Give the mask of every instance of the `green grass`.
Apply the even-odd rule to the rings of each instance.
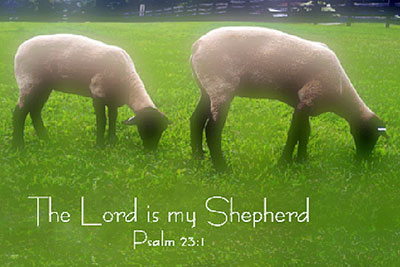
[[[381,24],[330,25],[242,23],[238,22],[202,22],[198,23],[157,23],[135,24],[101,23],[0,23],[0,231],[1,264],[6,266],[31,265],[89,265],[164,264],[199,265],[222,264],[245,265],[251,264],[268,265],[398,265],[400,256],[400,135],[400,49],[400,26],[391,26],[388,30]],[[284,144],[291,117],[291,108],[278,101],[238,98],[233,101],[223,135],[223,149],[233,173],[219,174],[214,171],[208,157],[202,162],[192,161],[189,143],[189,119],[199,96],[188,61],[192,43],[208,30],[224,25],[256,25],[274,28],[309,39],[326,43],[334,50],[362,98],[387,124],[389,139],[379,140],[371,160],[358,165],[354,161],[354,144],[346,122],[333,114],[324,114],[311,120],[312,132],[309,145],[309,161],[304,164],[294,164],[285,169],[275,167]],[[95,118],[90,99],[53,92],[43,111],[43,118],[51,136],[50,143],[39,142],[28,117],[25,134],[26,149],[17,153],[10,148],[12,128],[11,115],[19,95],[13,73],[13,58],[19,44],[32,36],[60,32],[81,34],[123,47],[131,55],[152,99],[173,123],[163,136],[157,154],[147,154],[143,151],[137,129],[117,124],[118,144],[103,150],[95,148]],[[254,229],[247,223],[233,223],[217,229],[206,224],[211,215],[204,208],[205,199],[214,195],[234,197],[237,210],[261,210],[263,197],[268,197],[271,210],[303,210],[306,196],[310,196],[310,223],[260,223]],[[156,237],[160,229],[164,229],[167,238],[177,239],[182,236],[205,237],[205,247],[152,248],[143,246],[132,250],[132,229],[145,229],[150,237]],[[139,198],[139,223],[108,223],[99,228],[80,227],[80,196],[85,196],[89,220],[98,221],[106,210],[130,210],[134,196]],[[34,195],[53,196],[53,209],[71,211],[71,223],[45,223],[46,209],[41,210],[41,227],[35,227],[35,202],[27,197]],[[197,226],[193,230],[188,223],[165,223],[165,213],[169,210],[197,211]],[[146,205],[161,212],[159,223],[146,223]],[[120,109],[119,122],[133,114],[126,106]]]

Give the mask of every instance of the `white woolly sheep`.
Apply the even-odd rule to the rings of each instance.
[[[310,133],[309,116],[316,116],[325,112],[334,112],[348,121],[355,141],[358,156],[367,157],[372,151],[379,136],[386,131],[382,122],[364,103],[355,90],[334,52],[329,49],[325,44],[310,41],[275,30],[257,27],[223,27],[209,32],[193,44],[191,58],[193,73],[197,81],[201,94],[200,99],[191,118],[191,145],[194,156],[202,156],[202,133],[205,126],[207,142],[214,166],[218,169],[224,169],[226,165],[221,148],[221,134],[227,115],[230,103],[234,96],[277,99],[286,103],[294,108],[294,112],[287,139],[280,162],[291,162],[294,148],[298,142],[298,149],[297,160],[306,160],[306,148]]]
[[[96,143],[101,146],[104,144],[104,136],[106,123],[105,106],[108,106],[109,130],[109,138],[111,142],[116,139],[115,128],[118,107],[127,104],[137,115],[123,122],[129,125],[137,125],[144,147],[148,149],[156,149],[162,133],[167,127],[168,121],[164,114],[158,110],[147,93],[130,57],[123,49],[100,42],[83,36],[68,34],[38,36],[26,41],[20,45],[15,57],[15,75],[19,88],[19,99],[13,115],[13,146],[23,146],[24,125],[27,114],[30,113],[35,130],[40,139],[47,139],[48,135],[41,117],[41,111],[52,90],[81,95],[92,98],[96,116],[97,138]]]

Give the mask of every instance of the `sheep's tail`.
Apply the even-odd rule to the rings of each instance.
[[[193,55],[197,52],[199,45],[199,40],[197,40],[192,46],[191,52],[192,50],[192,52],[189,59],[189,63],[191,67],[192,71],[192,75],[196,81],[198,85],[200,85],[195,69],[193,65]]]
[[[207,95],[205,92],[204,88],[199,79],[197,75],[196,70],[193,64],[193,56],[197,51],[199,47],[200,40],[199,40],[195,42],[192,47],[192,54],[189,59],[189,62],[191,66],[192,71],[192,75],[196,82],[200,91],[201,95]]]
[[[192,63],[192,57],[194,56],[190,55],[189,59],[189,63],[191,67],[193,66]]]
[[[191,54],[189,61],[189,62],[191,66],[192,71],[192,75],[195,80],[197,84],[200,89],[200,91],[203,91],[203,86],[201,84],[200,80],[199,80],[195,69],[193,65],[192,58],[193,60],[193,56]]]
[[[200,42],[200,40],[197,40],[192,46],[191,51],[192,51],[191,55],[189,59],[189,62],[194,72],[193,66],[192,62],[193,63],[192,59],[193,61],[193,56],[198,50]]]
[[[201,40],[197,40],[192,46],[192,50],[191,48],[192,52],[192,55],[197,52],[198,49],[200,45]]]

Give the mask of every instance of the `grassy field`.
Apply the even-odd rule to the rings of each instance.
[[[101,23],[0,23],[0,240],[1,264],[6,266],[33,265],[106,265],[148,264],[213,265],[356,265],[387,266],[400,264],[400,107],[400,26],[385,29],[383,24],[325,25],[244,23],[238,22],[202,22],[198,23],[157,23],[135,24]],[[232,104],[223,135],[223,151],[232,169],[231,173],[219,174],[214,171],[208,157],[200,162],[191,159],[189,132],[189,119],[200,94],[191,76],[189,61],[191,43],[209,30],[224,25],[255,25],[279,29],[308,39],[326,43],[337,55],[362,98],[387,124],[389,139],[380,139],[370,161],[356,164],[354,158],[354,146],[347,122],[333,114],[324,114],[311,120],[312,131],[309,146],[309,162],[294,165],[279,169],[276,164],[284,144],[291,117],[291,108],[277,101],[236,98]],[[117,123],[118,143],[113,147],[108,146],[103,150],[95,148],[95,116],[90,99],[76,96],[53,92],[43,111],[43,118],[51,136],[50,143],[39,142],[28,117],[25,135],[26,149],[18,152],[11,150],[12,111],[17,101],[18,92],[13,73],[13,57],[20,43],[36,34],[62,33],[81,34],[123,47],[131,55],[152,99],[173,123],[163,136],[157,153],[147,154],[143,150],[137,129]],[[270,210],[304,210],[306,196],[310,198],[310,223],[260,223],[254,228],[248,223],[231,223],[219,228],[212,227],[206,222],[214,217],[204,207],[205,199],[215,195],[234,197],[235,210],[262,211],[263,198],[268,197]],[[178,240],[182,235],[205,239],[205,245],[192,247],[132,247],[132,233],[134,229],[146,230],[150,239],[158,238],[162,228],[167,238]],[[133,197],[138,197],[138,223],[104,223],[102,227],[82,227],[80,219],[80,197],[85,196],[85,220],[99,223],[104,211],[132,210]],[[40,228],[36,226],[36,204],[29,196],[53,196],[53,210],[71,212],[70,223],[47,223],[47,203],[42,201]],[[188,223],[167,223],[165,213],[170,210],[197,211],[197,221],[195,229]],[[160,211],[160,222],[146,223],[147,210]],[[133,114],[126,106],[120,109],[118,122]]]

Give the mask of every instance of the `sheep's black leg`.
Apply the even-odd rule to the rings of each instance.
[[[299,123],[299,121],[300,113],[298,109],[295,109],[294,114],[293,112],[291,124],[289,129],[288,134],[287,140],[282,154],[280,160],[281,163],[288,163],[292,161],[292,157],[294,148],[298,141]]]
[[[280,163],[288,163],[292,161],[292,156],[294,148],[298,140],[297,135],[297,127],[298,129],[297,116],[298,118],[297,109],[293,114],[291,124],[289,129],[288,134],[287,140],[282,154],[280,159]]]
[[[302,112],[299,117],[299,140],[298,147],[297,160],[301,162],[306,160],[307,158],[307,146],[310,134],[310,127],[309,116],[306,112]]]
[[[202,94],[192,115],[190,119],[191,141],[192,152],[193,156],[201,158],[204,152],[202,147],[203,133],[204,128],[210,113],[210,101],[209,97],[204,94]]]
[[[101,100],[97,99],[93,99],[93,105],[95,110],[96,118],[96,145],[101,147],[104,146],[104,137],[106,122],[105,108],[105,104]]]
[[[17,104],[14,110],[13,115],[13,138],[12,143],[13,147],[23,147],[24,145],[24,129],[26,117],[28,113],[28,110],[26,104],[25,106],[21,106]]]
[[[225,161],[223,155],[221,147],[221,140],[222,132],[227,116],[229,108],[229,104],[224,104],[226,105],[221,106],[215,119],[211,117],[208,121],[206,127],[206,136],[207,142],[210,152],[212,161],[214,166],[217,171],[222,171],[226,170],[227,166]]]
[[[110,143],[112,144],[116,142],[116,121],[118,114],[118,109],[116,106],[112,105],[108,105],[108,117],[109,121],[108,138]]]
[[[41,115],[41,112],[43,107],[49,96],[51,91],[42,91],[32,99],[30,107],[30,114],[32,121],[34,127],[37,134],[40,139],[47,140],[48,138],[48,134],[43,122]]]
[[[298,155],[298,160],[306,160],[306,148],[310,132],[309,114],[306,108],[296,108],[293,114],[291,123],[288,134],[287,141],[280,159],[280,163],[287,163],[292,161],[292,157],[295,145],[299,142]]]

